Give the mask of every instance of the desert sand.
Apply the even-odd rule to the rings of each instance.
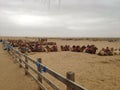
[[[20,69],[16,62],[15,61],[7,52],[3,50],[2,45],[0,42],[0,90],[38,90],[39,87],[38,86],[34,80],[30,77],[25,76],[24,71],[24,69]]]
[[[89,54],[82,52],[61,51],[59,47],[59,52],[48,52],[30,53],[29,56],[35,59],[40,58],[42,58],[42,63],[58,73],[59,73],[64,76],[66,76],[66,72],[71,71],[75,73],[75,82],[81,85],[89,90],[119,90],[120,88],[120,55],[108,56],[99,56],[95,54]],[[61,45],[66,45],[66,44],[71,46],[74,45],[80,45],[80,46],[84,45],[93,44],[98,47],[98,52],[101,48],[109,46],[109,47],[120,48],[120,44],[119,40],[118,42],[98,41],[88,40],[70,40],[54,39],[50,39],[47,41],[51,41],[56,42],[58,47]],[[24,76],[22,71],[21,69],[18,69],[18,66],[13,64],[11,61],[6,59],[8,59],[12,58],[8,55],[8,56],[3,59],[5,59],[7,60],[6,63],[10,64],[13,68],[12,73],[15,69],[15,73],[12,74],[15,76],[16,76],[16,80],[15,80],[12,82],[17,81],[17,74],[23,79],[25,78],[25,81],[20,83],[25,83],[26,81],[26,85],[28,83],[30,87],[34,87],[36,86],[36,84]],[[60,90],[65,90],[65,86],[53,78],[48,75],[45,75],[53,81],[61,88],[63,88]],[[53,90],[48,86],[47,85],[45,86],[49,89],[47,90]],[[11,73],[11,71],[6,68],[4,69],[10,72],[8,73]],[[4,55],[6,55],[8,54],[4,52],[0,52],[2,53],[0,54],[4,53]],[[5,62],[1,61],[0,66]],[[26,90],[33,90],[33,89],[23,89]],[[2,82],[0,83],[2,83],[6,80],[2,80]],[[3,73],[4,73],[4,71],[0,72]],[[20,87],[20,89],[22,88],[24,87]],[[1,49],[0,51],[2,51]],[[1,58],[0,60],[2,60]],[[1,77],[0,79],[2,79]],[[14,84],[16,84],[15,82]],[[35,90],[36,90],[35,88],[34,89]],[[11,64],[12,63],[12,66]]]
[[[120,55],[108,56],[99,56],[95,54],[90,54],[78,52],[64,51],[58,51],[60,52],[36,53],[31,53],[33,54],[29,55],[35,59],[36,59],[40,57],[42,58],[43,65],[44,64],[52,69],[57,72],[65,76],[66,76],[66,72],[71,71],[73,71],[75,74],[75,81],[79,84],[83,86],[89,90],[119,90],[120,88]],[[107,46],[116,48],[120,48],[120,42],[116,42],[100,41],[82,40],[58,40],[55,39],[51,40],[48,41],[52,41],[57,42],[58,48],[60,45],[64,45],[66,44],[71,46],[74,45],[80,45],[80,46],[84,45],[93,44],[97,46],[98,47],[98,51],[97,52],[102,48]],[[61,87],[63,87],[64,86],[59,86]],[[59,83],[57,84],[59,85]]]

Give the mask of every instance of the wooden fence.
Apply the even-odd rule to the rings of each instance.
[[[63,76],[49,68],[41,63],[41,58],[40,58],[37,60],[32,59],[32,58],[27,55],[22,53],[8,44],[7,42],[3,41],[3,46],[5,47],[4,49],[8,51],[8,52],[19,64],[19,66],[20,68],[24,68],[25,72],[25,75],[28,75],[29,74],[37,83],[40,87],[40,90],[49,90],[43,85],[42,80],[43,80],[50,86],[55,90],[61,90],[53,81],[49,80],[46,76],[42,75],[43,71],[45,73],[47,73],[63,83],[64,84],[65,84],[67,88],[65,89],[68,90],[88,90],[78,84],[74,82],[74,78],[75,74],[72,72],[67,72],[66,77]],[[31,62],[37,66],[37,69],[36,69],[29,64],[28,62]],[[31,69],[36,75],[37,73],[38,77],[34,76],[30,71]]]

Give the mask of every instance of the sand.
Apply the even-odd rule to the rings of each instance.
[[[71,71],[73,71],[75,74],[75,82],[83,86],[89,90],[119,90],[120,88],[120,55],[108,56],[99,56],[95,54],[90,54],[78,52],[64,51],[60,51],[60,49],[59,48],[59,52],[48,52],[30,53],[29,56],[35,59],[39,58],[40,56],[42,59],[42,63],[49,67],[50,68],[64,76],[66,76],[66,72]],[[120,48],[120,42],[115,42],[101,41],[83,40],[69,40],[53,39],[49,39],[49,41],[51,41],[56,42],[58,46],[67,44],[72,46],[73,44],[83,46],[81,45],[93,44],[97,46],[99,48],[98,51],[102,48],[107,46],[116,48]],[[11,65],[12,69],[11,69],[13,73],[14,71],[17,72],[12,74],[17,77],[16,74],[20,75],[19,77],[23,78],[23,81],[25,82],[20,82],[22,83],[26,82],[27,85],[28,83],[30,87],[36,87],[36,83],[35,83],[29,79],[31,78],[27,78],[22,74],[24,74],[23,70],[20,69],[19,70],[17,65],[13,64],[14,63],[8,60],[6,63],[12,63]],[[66,87],[62,84],[53,78],[48,75],[44,74],[47,76],[61,88],[63,88],[60,90],[65,90]],[[45,85],[48,89],[48,90],[52,90],[49,86]],[[8,54],[8,57],[5,57],[5,59],[9,59],[11,58]],[[25,90],[33,90],[34,89],[24,89]],[[19,89],[23,89],[23,88],[24,87],[19,87]],[[13,84],[16,84],[14,82],[13,80]],[[7,55],[7,53],[3,54],[6,55]],[[5,62],[0,61],[2,62],[0,64]],[[4,73],[4,71],[0,72],[3,73]],[[11,73],[10,69],[9,72],[10,73]],[[19,74],[17,73],[18,71],[19,73]],[[35,88],[34,90],[37,90]],[[5,69],[6,70],[9,68]],[[10,76],[9,78],[11,78]],[[0,79],[2,79],[1,77]],[[4,81],[3,79],[2,81]],[[0,83],[2,83],[1,81]],[[3,90],[5,90],[4,88]],[[16,79],[17,81],[17,78]],[[25,80],[24,79],[25,77]]]
[[[77,52],[66,51],[60,51],[58,52],[40,53],[32,53],[30,56],[35,59],[36,59],[40,57],[42,58],[43,65],[44,64],[52,69],[57,72],[65,76],[66,76],[66,72],[71,71],[73,71],[75,74],[75,81],[79,84],[83,86],[89,90],[119,90],[120,88],[120,55],[108,56],[100,56],[93,54],[94,55],[90,54]],[[54,39],[56,40],[50,40],[48,41],[53,41],[57,42],[58,48],[60,45],[64,45],[67,44],[72,46],[73,44],[76,45],[80,45],[80,46],[89,44],[93,44],[97,46],[99,48],[98,51],[102,48],[107,46],[111,47],[118,48],[120,47],[120,42],[116,42],[100,41],[96,41],[80,40],[74,41],[76,40],[65,41],[67,40],[58,40]],[[65,90],[62,85],[56,82],[54,83],[58,84],[61,88],[62,86],[62,90]],[[51,79],[54,81],[55,81],[53,78]]]
[[[39,88],[38,86],[32,78],[30,77],[25,76],[24,71],[24,69],[20,69],[18,65],[18,62],[17,64],[13,58],[11,58],[11,57],[7,52],[2,49],[1,42],[0,45],[0,90],[40,90],[37,88]]]

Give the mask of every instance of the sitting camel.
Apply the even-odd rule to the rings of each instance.
[[[113,55],[113,48],[109,49],[109,47],[105,47],[107,48],[103,48],[99,51],[98,55],[103,56],[109,56]]]
[[[103,56],[105,56],[106,55],[105,50],[103,47],[99,52],[98,55]]]
[[[96,54],[96,52],[98,48],[94,45],[88,45],[85,51],[86,53],[95,54]]]
[[[86,46],[84,45],[80,48],[80,52],[84,52],[84,51],[86,48]]]
[[[51,48],[47,45],[45,48],[46,53],[47,52],[51,52]]]
[[[61,45],[61,51],[69,51],[70,50],[70,46],[68,45],[64,45],[66,46]]]
[[[114,55],[120,55],[120,49],[114,49],[113,52]]]
[[[49,47],[48,45],[45,47],[47,52],[57,52],[58,50],[57,46],[55,45],[54,45],[51,47]]]

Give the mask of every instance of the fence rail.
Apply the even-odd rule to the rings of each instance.
[[[42,75],[42,72],[48,73],[49,74],[55,78],[60,81],[67,86],[67,89],[65,90],[88,90],[86,89],[80,85],[74,82],[74,73],[72,72],[67,72],[67,78],[54,71],[41,63],[41,59],[40,58],[36,61],[37,60],[33,59],[27,55],[22,53],[13,47],[9,45],[10,44],[6,41],[2,41],[3,43],[3,45],[5,48],[9,53],[10,54],[13,56],[13,59],[14,57],[19,64],[20,69],[22,66],[25,70],[25,75],[29,75],[28,74],[37,82],[40,87],[40,90],[47,90],[47,88],[42,84],[42,80],[43,80],[50,86],[55,90],[61,90],[53,81],[49,80],[46,76]],[[36,69],[29,64],[27,63],[30,61],[37,66],[37,69]],[[29,70],[30,69],[39,76],[38,77],[38,78],[33,75]]]

